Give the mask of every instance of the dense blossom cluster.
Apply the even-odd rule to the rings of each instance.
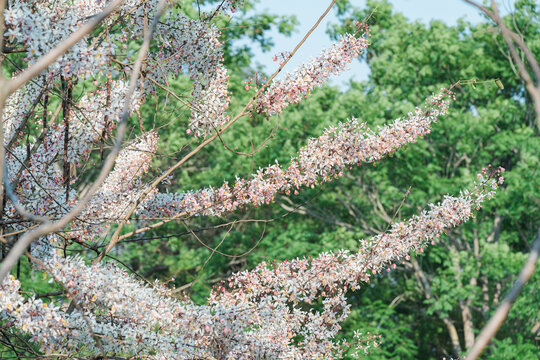
[[[33,112],[42,93],[48,89],[46,85],[41,77],[29,83],[22,89],[16,92],[9,97],[5,105],[2,113],[4,125],[4,145],[8,145],[20,131],[21,125],[24,125],[25,121]]]
[[[409,220],[394,224],[390,231],[359,243],[359,252],[342,251],[270,265],[263,263],[250,271],[239,272],[213,290],[205,306],[176,298],[168,287],[142,282],[113,263],[88,263],[84,257],[67,256],[63,248],[71,240],[87,246],[122,218],[147,189],[145,178],[158,147],[158,131],[147,131],[141,126],[140,135],[132,137],[119,152],[114,168],[74,221],[61,231],[40,237],[32,244],[29,257],[35,269],[62,287],[65,300],[49,304],[23,290],[19,281],[11,277],[0,279],[0,322],[7,333],[22,332],[47,355],[56,357],[141,356],[151,359],[341,359],[352,347],[357,353],[377,345],[378,338],[357,333],[352,343],[335,339],[350,311],[345,293],[370,280],[371,276],[408,258],[410,253],[421,252],[431,239],[467,220],[503,181],[499,170],[483,169],[472,192],[463,191],[459,197],[446,196],[443,201]],[[131,71],[133,55],[128,49],[128,42],[142,39],[156,11],[158,0],[126,0],[98,30],[85,37],[42,73],[8,98],[3,113],[6,154],[5,168],[13,196],[30,213],[55,220],[69,213],[84,194],[88,167],[92,166],[123,114],[129,87],[123,74]],[[257,206],[271,202],[276,194],[296,192],[303,187],[312,187],[340,176],[347,167],[376,161],[429,133],[431,124],[447,112],[451,93],[446,91],[428,98],[426,106],[373,132],[354,119],[328,129],[318,138],[309,140],[285,168],[276,163],[244,179],[237,178],[235,184],[178,194],[152,190],[136,211],[145,219],[187,215],[219,215],[247,206]],[[227,123],[229,95],[218,28],[209,21],[214,15],[237,11],[240,0],[224,0],[215,11],[196,21],[172,9],[156,25],[155,41],[145,61],[139,83],[127,107],[136,113],[148,96],[166,84],[169,77],[187,72],[193,81],[189,132],[202,137]],[[31,65],[108,5],[104,0],[10,1],[5,13],[7,44],[26,53],[25,61]],[[273,83],[254,104],[254,111],[270,115],[281,112],[288,105],[299,101],[331,75],[343,71],[348,63],[366,48],[368,33],[361,36],[345,35],[334,46],[286,77]],[[24,233],[35,225],[20,215],[13,201],[6,199],[2,210],[3,236],[16,242],[9,232]],[[76,90],[81,96],[71,96],[78,79],[93,90]],[[59,102],[57,110],[48,111]]]
[[[226,123],[229,119],[225,112],[229,105],[228,76],[223,64],[219,29],[208,21],[191,19],[174,11],[169,11],[158,24],[154,40],[158,45],[158,50],[150,53],[145,71],[145,79],[142,94],[154,93],[157,84],[165,85],[169,76],[177,76],[185,71],[190,73],[194,82],[194,86],[190,103],[191,116],[189,132],[197,136],[202,136]],[[31,2],[20,1],[10,5],[5,14],[6,18],[8,41],[25,46],[27,56],[25,60],[31,64],[64,40],[88,19],[103,10],[107,2],[100,0],[79,0],[74,7],[71,0],[51,1],[40,0]],[[122,71],[129,71],[130,57],[119,57],[118,43],[123,44],[126,49],[128,40],[141,39],[145,28],[151,20],[156,10],[158,0],[139,1],[130,0],[124,2],[119,9],[117,16],[125,18],[126,26],[120,32],[93,39],[84,38],[50,66],[47,72],[47,79],[55,76],[72,77],[96,77],[100,75],[115,75]],[[239,1],[224,1],[219,12],[233,12],[237,10]],[[114,67],[114,63],[124,64],[120,70]]]
[[[7,28],[6,35],[9,41],[26,48],[26,61],[30,64],[46,54],[83,24],[85,20],[98,13],[104,8],[105,2],[96,0],[81,1],[74,7],[71,0],[61,0],[55,1],[39,0],[37,1],[23,1],[11,2],[5,13],[5,19]],[[114,51],[114,45],[105,41],[99,46],[94,46],[86,38],[76,44],[49,68],[48,77],[61,75],[67,77],[74,76],[96,75],[106,70],[107,60],[107,55]]]
[[[191,117],[188,132],[196,136],[203,136],[225,124],[230,119],[225,112],[229,105],[228,78],[227,71],[223,65],[223,57],[219,40],[220,30],[213,25],[207,22],[190,19],[184,15],[171,13],[165,16],[163,23],[158,24],[156,38],[159,43],[159,50],[151,54],[152,65],[148,70],[148,76],[162,83],[172,74],[178,74],[185,70],[190,74],[194,84],[190,103]],[[153,82],[147,81],[147,86],[153,90]]]
[[[34,213],[51,217],[58,217],[68,213],[73,204],[69,199],[76,199],[76,191],[67,186],[63,171],[57,166],[56,162],[64,159],[64,150],[68,149],[65,158],[67,162],[64,166],[75,168],[83,166],[90,153],[92,148],[102,137],[104,129],[111,130],[122,114],[128,85],[124,81],[113,82],[110,95],[103,89],[83,95],[76,107],[73,107],[63,123],[54,122],[43,130],[43,136],[28,144],[15,144],[6,157],[6,168],[9,173],[9,178],[12,183],[17,183],[17,191],[28,210]],[[15,112],[6,114],[6,126],[20,121],[21,114]],[[4,212],[9,216],[16,217],[16,209],[8,203]],[[140,103],[137,95],[131,105],[134,110],[138,109]],[[20,93],[26,93],[26,87],[10,97],[18,99]],[[64,146],[66,134],[68,137],[67,148]],[[66,133],[66,124],[69,124],[69,131]],[[36,149],[29,152],[29,148]],[[34,85],[30,83],[32,90]]]
[[[361,36],[357,37],[351,34],[342,35],[338,42],[334,43],[329,49],[324,51],[315,58],[308,62],[303,64],[293,72],[288,74],[282,79],[274,81],[270,87],[264,92],[262,96],[256,103],[254,107],[256,112],[270,115],[281,113],[285,108],[291,104],[297,103],[307,97],[311,90],[327,82],[330,75],[337,75],[347,69],[348,64],[355,58],[362,54],[368,46],[369,31],[365,27]],[[245,88],[249,89],[249,85]]]
[[[109,94],[106,89],[101,88],[94,92],[85,94],[77,105],[77,109],[71,111],[69,119],[69,133],[70,139],[68,146],[67,161],[79,168],[87,158],[91,150],[91,146],[99,140],[105,134],[110,133],[120,119],[123,111],[128,84],[124,81],[112,81]],[[134,94],[130,107],[133,111],[137,111],[141,105],[139,93]],[[65,129],[62,123],[56,131],[63,133]]]
[[[297,259],[273,265],[262,263],[254,269],[233,275],[225,284],[219,285],[210,297],[208,305],[198,307],[189,301],[180,301],[170,298],[170,290],[155,284],[150,288],[111,263],[88,265],[79,257],[60,257],[53,245],[49,249],[49,256],[43,256],[36,266],[62,285],[78,306],[70,313],[35,299],[24,300],[18,293],[19,283],[13,279],[5,280],[0,291],[0,302],[4,318],[9,324],[33,335],[32,340],[40,344],[44,351],[102,351],[127,354],[155,351],[157,358],[191,358],[196,357],[242,359],[287,358],[293,359],[340,358],[352,344],[345,342],[336,342],[334,338],[350,311],[345,295],[346,289],[355,289],[382,270],[408,258],[410,253],[422,252],[431,239],[469,219],[474,208],[479,208],[485,200],[492,197],[502,180],[497,171],[483,171],[472,192],[463,191],[459,197],[446,196],[443,201],[409,220],[394,224],[389,232],[359,243],[359,252],[340,251],[336,253],[324,253],[314,258]],[[311,307],[319,298],[323,302],[320,310]]]
[[[37,265],[38,269],[45,271],[57,282],[63,286],[68,296],[76,305],[73,312],[60,311],[57,307],[48,306],[39,300],[30,302],[34,307],[22,307],[22,296],[16,303],[9,299],[11,306],[4,315],[16,327],[18,321],[27,324],[26,331],[35,336],[33,340],[41,344],[44,351],[85,351],[90,353],[102,351],[129,354],[135,354],[159,349],[160,357],[173,358],[175,354],[183,358],[191,357],[209,352],[196,349],[193,339],[200,338],[203,333],[197,320],[203,312],[192,305],[182,303],[165,297],[170,291],[157,285],[148,287],[134,279],[122,270],[111,264],[89,266],[80,258],[64,258],[56,254],[54,250]],[[17,297],[17,293],[8,293],[18,288],[18,282],[12,279],[3,285],[0,301],[6,296]]]
[[[258,206],[272,201],[275,195],[281,192],[288,193],[292,191],[296,192],[302,187],[311,187],[330,180],[343,174],[343,170],[350,166],[379,161],[384,156],[392,153],[406,144],[415,142],[419,137],[430,133],[430,125],[440,116],[447,113],[450,94],[444,90],[437,95],[428,98],[424,108],[418,108],[405,119],[397,119],[393,123],[383,127],[376,133],[366,128],[365,124],[361,124],[355,119],[340,124],[327,130],[318,138],[309,140],[307,145],[300,150],[298,156],[292,159],[290,165],[284,169],[277,163],[266,168],[260,169],[249,179],[236,179],[235,185],[231,187],[226,183],[218,188],[206,188],[198,191],[178,194],[165,192],[156,194],[139,209],[139,215],[149,217],[169,217],[181,214],[190,215],[219,215],[247,205]]]
[[[361,282],[368,282],[373,274],[377,274],[388,267],[407,258],[409,253],[422,253],[430,240],[438,238],[440,234],[468,220],[474,209],[479,209],[484,201],[493,197],[497,188],[503,181],[502,177],[487,176],[485,171],[479,175],[473,192],[463,191],[459,197],[446,196],[443,201],[409,220],[393,224],[390,230],[360,243],[360,251],[356,253],[341,251],[337,253],[324,253],[313,259],[298,259],[284,262],[274,267],[262,262],[253,270],[240,273],[229,279],[228,287],[245,290],[226,294],[237,299],[257,299],[267,294],[296,303],[300,301],[311,303],[320,296],[328,296],[349,289],[355,290]],[[497,174],[503,170],[494,170]]]
[[[48,304],[39,299],[30,298],[26,300],[19,292],[21,283],[12,276],[0,284],[0,309],[2,309],[2,313],[0,313],[0,319],[4,321],[6,328],[15,327],[24,332],[32,335],[31,341],[43,344],[41,350],[45,352],[58,350],[62,344],[69,347],[72,340],[66,339],[66,335],[70,333],[68,325],[59,308],[52,303]]]

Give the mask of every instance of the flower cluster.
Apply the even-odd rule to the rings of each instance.
[[[156,28],[155,40],[158,44],[158,50],[150,52],[144,78],[144,95],[155,92],[155,83],[165,85],[169,76],[177,76],[187,70],[191,75],[194,82],[190,109],[192,113],[188,132],[198,136],[204,136],[215,128],[219,128],[229,120],[225,112],[229,105],[228,76],[224,67],[218,28],[207,21],[191,19],[174,11],[168,11]],[[74,7],[71,0],[53,1],[39,1],[31,2],[14,2],[5,12],[8,42],[19,43],[27,49],[25,61],[31,64],[55,47],[93,16],[103,10],[106,2],[99,0],[79,0]],[[119,74],[111,62],[111,57],[118,54],[117,43],[127,48],[127,41],[141,38],[145,27],[154,16],[158,0],[142,1],[129,0],[124,2],[117,12],[116,18],[124,18],[127,26],[118,33],[111,34],[92,41],[87,37],[78,42],[67,52],[49,67],[46,73],[48,79],[61,75],[65,78]],[[220,9],[225,12],[235,12],[240,2],[231,0],[223,3]],[[127,56],[123,70],[129,70]],[[106,24],[114,24],[114,18],[109,18]]]
[[[219,39],[220,33],[219,29],[207,21],[190,19],[184,15],[174,12],[168,12],[158,24],[156,30],[155,40],[158,44],[157,50],[150,52],[146,69],[144,86],[147,93],[154,93],[157,84],[166,85],[168,78],[185,72],[189,73],[193,82],[192,97],[189,102],[191,113],[190,124],[187,132],[196,136],[203,136],[225,124],[230,119],[226,113],[230,101],[228,89],[228,76],[227,71],[223,64],[223,56]]]
[[[197,309],[194,305],[187,303],[183,304],[169,297],[170,291],[156,284],[151,287],[146,286],[114,265],[110,264],[88,266],[81,258],[75,257],[63,258],[53,252],[36,266],[40,270],[45,271],[57,282],[61,284],[77,306],[71,314],[64,314],[66,330],[76,328],[79,338],[75,338],[76,349],[63,349],[70,350],[101,351],[130,354],[157,350],[163,357],[172,358],[175,354],[183,358],[204,354],[208,352],[196,348],[202,344],[196,341],[203,333],[196,319],[205,308]],[[42,334],[38,334],[37,341],[47,345],[47,339]],[[99,343],[93,338],[99,336]]]
[[[288,168],[284,169],[278,163],[259,170],[249,179],[236,179],[235,185],[231,187],[226,183],[217,189],[211,188],[177,194],[165,192],[156,194],[142,205],[138,211],[141,216],[152,217],[170,217],[180,215],[219,215],[247,205],[257,206],[270,203],[278,192],[289,193],[296,192],[302,187],[312,187],[342,175],[345,169],[354,165],[379,161],[384,156],[392,153],[406,144],[415,142],[419,137],[430,133],[430,125],[439,117],[447,113],[449,102],[448,98],[453,95],[444,89],[438,94],[427,99],[425,108],[418,108],[405,119],[399,119],[379,129],[378,133],[371,131],[354,119],[327,130],[318,138],[309,140],[307,145],[300,150],[298,156],[292,159]]]
[[[17,136],[21,126],[29,117],[31,117],[41,96],[47,89],[44,79],[40,77],[31,82],[8,97],[2,113],[2,117],[4,122],[4,145],[8,144]]]
[[[127,82],[123,81],[112,81],[110,87],[110,92],[105,88],[100,88],[94,92],[85,94],[77,105],[77,109],[71,111],[69,119],[69,137],[67,159],[73,165],[80,167],[82,162],[86,160],[91,150],[92,145],[102,138],[105,129],[105,134],[110,133],[122,116],[124,108],[128,86]],[[133,112],[137,112],[141,104],[140,94],[136,92],[132,97],[132,101],[129,108]],[[64,125],[60,124],[56,131],[64,132]]]
[[[360,250],[355,253],[342,250],[336,253],[323,253],[314,258],[295,259],[272,265],[263,262],[254,269],[235,274],[212,293],[210,297],[212,303],[219,304],[269,304],[269,309],[261,315],[261,322],[258,326],[265,327],[264,321],[269,322],[279,316],[283,316],[281,309],[288,309],[287,327],[281,330],[292,338],[298,336],[303,339],[294,345],[309,359],[336,351],[339,359],[338,344],[331,341],[348,314],[348,306],[344,294],[348,289],[355,290],[363,283],[368,282],[372,276],[409,258],[409,253],[421,253],[431,240],[438,238],[441,234],[470,219],[473,210],[480,207],[483,201],[494,196],[494,191],[502,181],[502,177],[498,180],[492,175],[500,173],[501,169],[492,172],[491,176],[481,178],[473,192],[463,191],[459,197],[446,196],[442,202],[405,221],[394,224],[388,232],[360,242]],[[319,312],[314,312],[310,305],[314,304],[322,298],[323,309]],[[324,358],[335,358],[326,354]]]
[[[154,283],[150,288],[111,263],[88,265],[79,257],[60,257],[51,246],[48,256],[42,256],[36,265],[39,270],[46,272],[61,285],[77,306],[69,313],[31,298],[26,300],[18,293],[19,283],[13,279],[5,280],[0,289],[0,308],[8,326],[13,326],[33,335],[31,340],[41,345],[44,351],[112,352],[133,355],[143,352],[156,354],[155,358],[201,358],[254,359],[271,358],[309,359],[317,358],[334,359],[341,358],[350,347],[349,343],[336,341],[335,336],[351,310],[344,293],[369,281],[373,275],[398,262],[406,260],[411,252],[422,252],[432,239],[469,219],[474,208],[480,207],[483,201],[492,197],[502,178],[497,179],[501,170],[485,170],[472,192],[463,191],[459,197],[446,196],[442,202],[405,221],[394,224],[389,232],[359,243],[359,251],[355,253],[342,250],[336,253],[323,253],[314,258],[295,259],[270,266],[264,262],[252,270],[235,274],[225,283],[217,286],[208,299],[208,305],[198,306],[189,301],[179,301],[171,298],[171,290]],[[378,344],[374,338],[357,335],[361,351]],[[313,306],[320,299],[323,306],[317,311]]]
[[[405,221],[393,224],[389,231],[360,242],[360,251],[356,253],[345,251],[334,253],[324,253],[313,259],[298,259],[284,262],[271,268],[265,263],[261,263],[253,270],[240,273],[232,277],[228,283],[228,288],[238,290],[230,293],[237,299],[256,299],[265,294],[269,294],[296,303],[300,301],[311,303],[320,296],[326,297],[347,289],[356,289],[361,282],[368,282],[373,274],[377,274],[396,263],[408,258],[409,252],[422,253],[431,239],[438,238],[440,234],[468,220],[474,209],[479,209],[484,201],[493,197],[498,186],[504,180],[491,177],[482,177],[475,183],[474,192],[464,191],[458,197],[446,196],[442,202]],[[497,175],[504,169],[499,169],[494,171]]]
[[[0,308],[2,311],[0,314],[0,319],[6,322],[6,328],[15,327],[26,333],[32,335],[31,341],[41,344],[41,350],[45,352],[51,352],[56,351],[61,348],[69,347],[73,344],[73,340],[67,335],[71,333],[68,324],[59,308],[53,304],[48,304],[39,299],[32,298],[26,299],[19,294],[20,283],[11,276],[0,283]]]
[[[355,58],[362,54],[368,46],[369,31],[365,27],[361,36],[357,37],[351,34],[345,34],[327,50],[323,51],[319,56],[304,64],[303,64],[292,73],[288,73],[283,79],[274,81],[258,100],[254,106],[254,110],[258,113],[264,113],[270,115],[281,113],[285,108],[291,104],[297,103],[306,98],[313,89],[326,83],[330,75],[337,75],[347,69],[348,64]],[[249,85],[245,88],[249,89]]]
[[[66,135],[68,136],[66,160],[64,166],[81,167],[90,154],[92,146],[96,144],[102,137],[104,129],[111,130],[122,115],[127,89],[127,83],[120,81],[113,81],[109,95],[106,89],[100,89],[95,92],[84,95],[76,106],[72,108],[66,120],[70,130],[66,132],[65,122],[50,124],[48,128],[43,129],[44,138],[35,140],[30,146],[36,150],[29,153],[27,145],[21,144],[11,149],[6,158],[6,163],[11,182],[17,182],[17,191],[20,197],[25,199],[25,205],[29,211],[41,215],[56,217],[62,216],[71,210],[73,204],[71,200],[76,199],[76,191],[68,187],[62,171],[56,166],[55,162],[64,158],[64,144]],[[139,97],[136,93],[130,109],[137,110],[140,104]],[[16,212],[12,204],[7,204],[6,213],[16,218]],[[11,97],[17,99],[17,93]],[[70,183],[75,180],[71,178]]]
[[[88,19],[100,12],[105,5],[104,1],[93,0],[81,1],[74,7],[72,0],[61,0],[55,1],[40,0],[36,1],[23,1],[11,2],[9,7],[4,14],[7,28],[6,35],[9,42],[20,42],[27,49],[25,61],[31,64],[51,50],[57,45],[66,39]],[[78,42],[52,65],[48,69],[48,78],[60,75],[66,77],[96,75],[107,72],[108,55],[114,52],[114,45],[106,41],[101,42],[100,46],[93,46],[87,37]]]
[[[29,257],[35,269],[61,286],[68,301],[56,304],[25,296],[18,281],[12,278],[0,279],[0,321],[6,330],[24,332],[46,355],[74,357],[116,355],[165,359],[209,358],[232,359],[339,359],[354,345],[361,351],[377,344],[373,336],[356,336],[356,345],[335,339],[350,311],[346,295],[376,274],[408,258],[411,252],[421,253],[431,240],[469,218],[503,181],[500,169],[484,168],[472,192],[464,191],[457,197],[446,196],[443,201],[409,220],[394,224],[390,231],[359,243],[359,252],[341,251],[320,254],[316,258],[296,259],[272,265],[263,263],[252,270],[238,273],[215,288],[204,306],[175,298],[170,288],[140,281],[113,263],[87,263],[84,258],[58,253],[66,239],[81,242],[91,241],[127,214],[127,209],[145,193],[145,178],[158,145],[158,132],[141,130],[142,134],[123,146],[112,172],[74,221],[57,233],[45,235],[33,242]],[[128,50],[128,43],[140,41],[157,11],[158,0],[126,0],[96,31],[83,38],[35,79],[7,99],[3,117],[6,171],[16,197],[28,212],[55,220],[68,214],[86,190],[80,173],[94,164],[92,153],[99,143],[101,149],[123,113],[129,86],[122,74],[131,72],[133,53]],[[355,119],[331,127],[316,139],[310,139],[285,168],[276,162],[247,178],[237,178],[234,184],[178,194],[154,191],[136,209],[142,218],[173,217],[184,215],[219,215],[245,207],[270,203],[278,193],[297,193],[302,187],[313,187],[341,176],[346,168],[376,161],[429,133],[431,124],[447,112],[452,92],[444,91],[427,99],[427,106],[373,132]],[[129,108],[135,112],[158,87],[166,85],[169,77],[187,72],[193,81],[189,133],[203,137],[228,122],[228,75],[223,63],[219,29],[209,21],[213,14],[235,12],[242,1],[224,0],[209,17],[194,21],[173,8],[157,23],[154,39]],[[106,7],[104,0],[10,1],[5,14],[7,44],[26,53],[24,60],[30,66]],[[359,26],[362,36],[345,35],[332,47],[282,80],[275,81],[254,104],[253,111],[272,115],[307,96],[311,90],[325,82],[329,76],[340,72],[368,46],[368,30]],[[26,232],[34,223],[23,219],[9,200],[3,208],[4,231]],[[80,79],[93,80],[93,91],[76,89],[80,96],[64,90]],[[60,101],[60,105],[51,118],[50,107]]]

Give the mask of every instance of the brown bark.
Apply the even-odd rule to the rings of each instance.
[[[70,202],[69,201],[69,197],[71,177],[70,164],[68,160],[69,138],[70,122],[70,118],[72,98],[72,94],[73,84],[71,79],[64,79],[63,76],[61,81],[62,89],[62,106],[64,129],[64,138],[63,175],[64,183],[66,187],[66,203]]]
[[[461,310],[462,316],[464,333],[465,347],[468,349],[472,347],[474,343],[475,339],[474,330],[474,324],[472,320],[472,315],[471,310],[469,305],[470,301],[466,300],[468,301],[460,303]]]

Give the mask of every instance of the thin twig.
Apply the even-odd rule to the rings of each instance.
[[[500,16],[495,1],[491,1],[493,11],[471,0],[462,0],[475,7],[481,11],[494,21],[501,31],[502,36],[507,45],[511,56],[518,69],[520,77],[525,83],[526,88],[533,101],[536,114],[536,123],[538,128],[540,128],[540,66],[533,53],[520,36],[508,28],[503,20]],[[518,53],[515,44],[523,52],[529,64],[535,79],[531,78],[528,70]]]

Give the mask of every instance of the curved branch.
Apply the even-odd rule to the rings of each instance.
[[[491,1],[493,11],[471,0],[462,0],[475,7],[481,11],[494,21],[501,31],[502,36],[508,47],[510,54],[518,69],[520,77],[525,83],[527,90],[532,98],[536,114],[536,123],[538,128],[540,128],[540,66],[533,53],[520,36],[508,28],[499,14],[495,1]],[[526,58],[533,73],[534,79],[530,75],[524,63],[517,52],[515,45],[522,51]]]

